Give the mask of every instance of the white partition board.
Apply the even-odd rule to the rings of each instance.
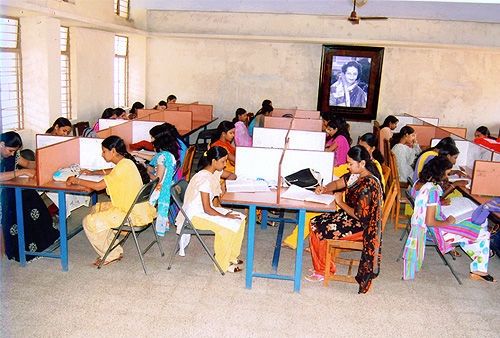
[[[493,159],[492,160],[496,162],[500,162],[500,153],[496,152],[494,152],[493,157]]]
[[[114,163],[109,163],[104,160],[102,156],[102,139],[94,138],[79,138],[80,144],[80,167],[86,169],[91,169],[93,170],[106,168],[110,168],[114,167]]]
[[[326,134],[323,132],[316,132],[296,130],[291,130],[289,134],[289,149],[312,150],[319,151],[323,151],[325,147]],[[253,147],[276,148],[284,148],[287,131],[286,129],[265,128],[254,127],[253,142]]]
[[[36,149],[37,149],[54,144],[66,141],[70,139],[74,138],[74,136],[55,136],[43,134],[37,134],[36,137]]]
[[[99,119],[99,130],[102,130],[107,129],[113,126],[114,126],[128,122],[128,120],[120,119]]]
[[[399,121],[396,128],[395,127],[394,132],[399,132],[402,127],[406,125],[412,124],[416,125],[423,124],[421,123],[423,122],[419,121],[413,117],[404,115],[395,115],[395,116]]]
[[[320,172],[324,185],[332,181],[334,162],[334,152],[299,150],[286,150],[281,169],[282,176],[286,176],[305,168],[310,168]]]
[[[455,139],[455,143],[460,153],[457,159],[456,165],[461,166],[472,168],[475,160],[484,160],[491,161],[493,152],[485,148],[475,144],[469,141]],[[431,147],[434,147],[441,139],[431,139]]]
[[[423,121],[433,125],[435,126],[439,126],[439,118],[425,117],[416,117],[419,119]]]
[[[155,121],[135,121],[135,119],[132,123],[132,143],[135,143],[144,140],[150,141],[151,137],[149,133],[150,129],[157,125],[163,124],[165,122]]]
[[[238,177],[255,179],[259,178],[277,183],[279,163],[283,149],[264,148],[252,147],[236,147],[236,154],[235,173]]]

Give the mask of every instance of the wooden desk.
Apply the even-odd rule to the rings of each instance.
[[[228,205],[235,205],[249,208],[248,223],[247,248],[246,288],[252,289],[252,278],[255,277],[286,280],[292,280],[294,283],[294,292],[300,292],[302,273],[303,242],[306,211],[325,212],[336,210],[334,205],[329,205],[285,199],[281,199],[281,203],[276,204],[276,191],[269,192],[245,193],[226,193],[222,196],[221,203]],[[262,208],[292,210],[298,211],[298,240],[295,261],[295,270],[293,276],[286,275],[282,275],[275,273],[267,274],[254,272],[254,257],[255,235],[256,213],[257,207]]]
[[[26,255],[38,256],[52,258],[61,259],[62,271],[68,271],[68,247],[67,243],[69,239],[81,230],[80,226],[76,232],[68,235],[66,217],[66,193],[77,194],[92,194],[92,204],[96,204],[97,196],[92,190],[78,186],[66,186],[65,182],[50,181],[42,185],[38,185],[35,179],[18,177],[12,180],[4,181],[0,182],[0,188],[13,188],[15,191],[16,211],[18,230],[19,258],[21,266],[26,266]],[[23,214],[22,191],[27,189],[58,192],[59,212],[60,251],[60,254],[49,252],[31,252],[25,250],[24,221]]]

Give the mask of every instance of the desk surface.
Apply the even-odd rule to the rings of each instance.
[[[36,179],[32,178],[17,177],[14,179],[0,182],[0,187],[13,187],[11,188],[19,187],[29,189],[50,190],[54,190],[67,192],[74,193],[90,193],[93,191],[91,189],[76,185],[67,186],[65,182],[50,181],[41,185],[37,185]]]
[[[481,204],[485,203],[489,201],[494,197],[492,196],[487,196],[472,194],[470,193],[470,189],[464,188],[466,187],[459,186],[458,189],[461,192],[467,197],[471,199],[477,203]],[[498,224],[500,224],[500,212],[495,212],[497,213],[490,213],[489,219]]]
[[[334,202],[329,205],[318,203],[301,201],[282,198],[279,204],[276,203],[277,191],[274,190],[270,192],[240,193],[242,192],[234,193],[226,192],[221,199],[222,203],[234,205],[245,205],[254,204],[263,207],[270,207],[278,209],[290,209],[295,210],[304,209],[310,211],[316,211],[321,212],[334,211],[336,207]],[[282,192],[287,191],[284,188]]]

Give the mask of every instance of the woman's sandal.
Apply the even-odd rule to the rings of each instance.
[[[454,249],[450,251],[449,254],[454,257],[461,257],[461,253],[459,252],[457,251],[459,250]]]
[[[471,272],[470,273],[470,278],[474,280],[489,282],[496,282],[496,281],[493,276],[489,275],[490,274],[485,275],[481,275]]]
[[[119,257],[118,257],[114,259],[109,261],[105,261],[102,265],[102,266],[106,266],[114,262],[119,261],[123,258],[123,254],[120,254]],[[102,257],[98,257],[94,263],[92,264],[98,267],[102,259],[100,258]]]
[[[232,264],[228,267],[227,272],[234,273],[240,272],[244,270],[238,266],[234,264]]]
[[[240,265],[244,263],[244,261],[240,259],[235,260],[237,261],[231,261],[230,263],[233,265]]]

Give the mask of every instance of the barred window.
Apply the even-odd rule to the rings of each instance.
[[[115,46],[114,69],[114,103],[115,107],[126,107],[128,104],[128,37],[116,35],[115,38]]]
[[[0,17],[0,108],[1,112],[0,125],[2,131],[14,129],[22,129],[24,126],[23,116],[21,66],[21,58],[19,32],[19,20],[14,18]]]
[[[129,17],[129,0],[114,0],[114,8],[115,14],[121,17],[128,19]]]
[[[69,42],[70,44],[69,33],[69,27],[60,26],[60,47],[61,55],[60,59],[61,63],[61,116],[71,119],[72,117],[71,102],[70,61]]]

